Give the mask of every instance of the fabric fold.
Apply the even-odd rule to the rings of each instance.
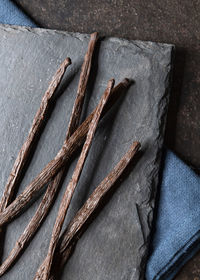
[[[200,178],[186,165],[169,150],[166,153],[164,160],[164,165],[157,211],[155,230],[152,240],[151,249],[151,254],[147,264],[146,277],[148,280],[153,279],[172,279],[178,271],[200,248],[199,242],[200,236],[200,210],[199,206],[200,196]]]

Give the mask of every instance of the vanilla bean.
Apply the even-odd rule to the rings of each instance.
[[[69,126],[68,128],[67,135],[72,135],[74,131],[73,127],[77,128],[80,120],[80,116],[79,112],[81,112],[82,111],[83,101],[85,94],[87,84],[91,68],[92,57],[93,55],[94,50],[98,35],[97,32],[95,32],[91,34],[87,52],[86,52],[84,60],[81,71],[78,87],[77,93],[77,97],[73,108]]]
[[[44,196],[35,214],[27,226],[24,231],[15,244],[14,248],[11,251],[9,255],[3,263],[1,264],[0,269],[0,276],[2,276],[10,267],[14,262],[30,240],[36,232],[40,226],[43,220],[46,216],[55,197],[58,188],[60,183],[59,178],[57,178],[56,179],[57,175],[52,183],[50,183]]]
[[[77,240],[76,238],[82,230],[89,219],[90,219],[94,212],[115,183],[122,174],[141,146],[139,142],[134,142],[131,146],[129,150],[122,158],[114,168],[109,174],[99,185],[93,192],[82,207],[77,213],[68,226],[60,238],[58,244],[56,248],[54,259],[52,265],[52,271],[61,271],[61,270],[71,254],[72,250],[73,250],[74,244]],[[45,264],[45,260],[40,267],[37,276],[34,280],[42,280],[44,272]],[[51,275],[50,280],[54,279],[53,275]]]
[[[45,184],[49,183],[50,181],[59,171],[67,162],[75,151],[81,146],[85,138],[88,131],[89,125],[92,119],[96,109],[88,116],[88,117],[78,128],[68,140],[62,147],[54,159],[46,165],[42,171],[38,175],[26,188],[23,193],[18,196],[0,215],[0,227],[11,220],[24,209],[24,208]],[[103,111],[102,116],[110,109],[117,99],[122,91],[124,91],[130,84],[129,79],[125,79],[120,83],[112,90],[110,98]]]
[[[92,143],[93,138],[103,109],[108,99],[112,89],[114,85],[114,80],[109,80],[107,88],[103,95],[91,121],[85,142],[82,149],[80,156],[74,171],[71,179],[67,187],[60,205],[59,209],[53,230],[48,252],[46,258],[45,263],[45,267],[44,271],[43,280],[48,280],[50,274],[51,266],[56,246],[58,242],[60,234],[67,212],[70,203],[77,185],[87,156]]]
[[[70,243],[78,232],[80,232],[83,227],[92,215],[102,201],[105,196],[121,175],[140,148],[140,142],[134,142],[128,151],[109,174],[100,184],[93,192],[86,202],[76,215],[61,237],[59,241],[58,251],[61,258],[61,263],[62,267],[66,262],[69,255],[70,257],[70,250],[68,253],[68,247]]]
[[[40,226],[42,222],[46,216],[53,202],[59,186],[61,181],[62,181],[65,174],[66,169],[64,166],[60,171],[50,183],[42,200],[35,214],[27,226],[22,234],[17,241],[14,247],[5,261],[1,264],[0,269],[0,276],[2,276],[12,264],[16,259],[21,252],[29,241],[34,235]],[[90,43],[89,41],[88,49],[85,56],[81,71],[79,83],[77,93],[76,99],[73,107],[68,129],[65,141],[67,141],[72,134],[77,128],[79,124],[83,104],[87,85],[88,80],[91,68],[91,63],[92,57],[94,50],[95,44],[97,40],[97,33],[92,33],[90,39]]]
[[[66,69],[71,63],[70,58],[66,58],[61,65],[53,77],[50,83],[48,88],[43,97],[39,108],[35,116],[30,130],[28,136],[26,140],[22,146],[16,159],[10,174],[1,199],[0,204],[0,213],[4,211],[11,201],[22,173],[29,157],[33,149],[35,143],[41,133],[45,120],[45,118],[48,113],[51,101],[54,97],[56,88],[57,88],[64,74]],[[0,237],[1,239],[2,229],[0,226]]]
[[[21,149],[17,157],[10,174],[0,203],[0,212],[2,212],[7,206],[12,198],[17,182],[23,170],[25,164],[32,149],[34,143],[41,131],[41,129],[44,123],[44,119],[48,111],[50,103],[54,96],[55,91],[61,80],[67,67],[71,64],[71,60],[68,58],[66,58],[57,71],[52,80],[48,88],[43,97],[39,108],[35,116],[30,130],[28,136]]]

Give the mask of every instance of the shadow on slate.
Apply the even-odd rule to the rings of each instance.
[[[185,67],[186,51],[182,48],[176,48],[174,56],[173,65],[173,69],[172,86],[171,91],[172,93],[169,100],[169,107],[167,121],[166,126],[166,130],[165,139],[167,143],[171,148],[175,146],[176,139],[177,137],[176,132],[177,134],[177,123],[178,119],[177,112],[179,111],[181,94],[182,90],[184,73],[185,71]]]
[[[169,96],[169,77],[171,66],[172,45],[138,41],[130,41],[114,38],[105,38],[100,42],[97,60],[98,65],[95,82],[90,88],[87,115],[94,109],[106,87],[108,80],[112,77],[116,78],[116,84],[126,77],[135,81],[124,96],[120,105],[114,113],[107,116],[98,129],[65,222],[65,226],[80,207],[85,199],[112,169],[128,149],[133,141],[138,140],[142,145],[143,155],[128,176],[116,190],[110,199],[79,241],[73,254],[65,267],[62,278],[66,280],[93,280],[95,275],[96,280],[124,279],[129,280],[142,279],[144,271],[141,266],[146,258],[149,234],[152,221],[152,211],[154,206],[161,152],[163,142],[165,121]],[[0,89],[2,93],[0,100],[0,115],[1,121],[0,132],[2,136],[0,140],[1,152],[0,164],[1,176],[1,193],[19,149],[23,143],[45,90],[53,74],[66,56],[71,57],[73,64],[67,71],[66,76],[70,76],[83,60],[89,39],[88,35],[41,29],[33,29],[20,27],[0,26],[0,33],[1,37],[0,46],[1,63],[0,68]],[[19,189],[19,194],[25,187],[56,154],[63,143],[75,96],[79,77],[78,72],[58,100],[38,144],[28,170]],[[1,278],[5,280],[21,280],[32,279],[47,252],[49,241],[61,198],[65,189],[63,186],[50,213],[35,237],[21,257],[12,269]],[[32,204],[30,208],[8,226],[5,242],[5,258],[37,208],[41,198]],[[73,160],[64,183],[65,187],[71,176],[76,160]]]

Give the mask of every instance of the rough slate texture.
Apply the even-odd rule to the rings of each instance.
[[[170,71],[172,46],[164,44],[158,44],[150,42],[130,41],[114,38],[102,40],[95,55],[95,61],[89,86],[84,115],[85,117],[95,107],[106,86],[108,78],[114,77],[118,83],[123,77],[133,78],[135,82],[115,109],[101,122],[91,149],[68,215],[66,224],[97,185],[114,166],[129,147],[133,140],[139,140],[142,144],[142,155],[130,174],[117,189],[103,209],[84,234],[78,243],[74,253],[65,268],[62,279],[79,280],[102,280],[133,280],[142,278],[143,271],[142,267],[147,253],[147,240],[152,219],[152,211],[158,176],[158,172],[168,98],[169,75]],[[88,35],[70,34],[63,32],[35,29],[1,26],[0,31],[1,38],[0,45],[0,117],[1,121],[0,130],[1,137],[0,142],[1,151],[0,163],[2,191],[17,153],[27,134],[34,115],[40,103],[43,94],[52,76],[63,59],[67,56],[71,57],[73,64],[65,76],[62,86],[69,85],[59,98],[43,133],[28,170],[19,190],[20,193],[46,163],[53,158],[63,142],[75,95],[79,77],[79,71],[88,43]],[[50,214],[41,228],[18,262],[2,279],[15,280],[32,279],[38,267],[46,254],[53,225],[64,188],[63,187]],[[5,257],[32,216],[41,198],[22,215],[9,225],[5,242]],[[75,162],[73,162],[69,170],[64,186],[70,178]]]

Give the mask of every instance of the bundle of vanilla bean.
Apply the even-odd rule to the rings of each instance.
[[[48,88],[43,97],[42,101],[33,121],[29,134],[18,155],[9,177],[2,197],[0,203],[0,239],[3,233],[2,229],[6,223],[10,222],[16,215],[20,214],[32,199],[44,186],[48,184],[45,194],[37,210],[7,258],[0,266],[0,276],[2,276],[11,266],[30,241],[46,217],[61,183],[66,175],[69,160],[77,149],[82,145],[82,149],[71,179],[67,186],[59,208],[56,220],[54,225],[47,255],[37,272],[34,279],[43,280],[54,279],[55,265],[57,270],[61,269],[68,259],[74,245],[77,241],[82,229],[106,194],[121,175],[140,147],[140,142],[133,142],[130,148],[114,168],[96,188],[69,224],[61,236],[61,232],[68,208],[79,179],[94,136],[98,124],[100,119],[113,105],[120,95],[129,85],[129,80],[125,78],[121,83],[114,87],[114,79],[109,80],[105,91],[102,96],[98,105],[94,110],[81,125],[79,124],[91,67],[92,58],[98,36],[96,32],[91,34],[89,43],[82,67],[76,96],[64,143],[54,159],[46,165],[43,169],[30,184],[26,187],[24,191],[13,200],[13,195],[20,177],[24,172],[24,168],[30,155],[35,143],[39,137],[43,128],[45,119],[50,107],[51,102],[66,70],[71,63],[70,58],[66,58],[55,74]]]

